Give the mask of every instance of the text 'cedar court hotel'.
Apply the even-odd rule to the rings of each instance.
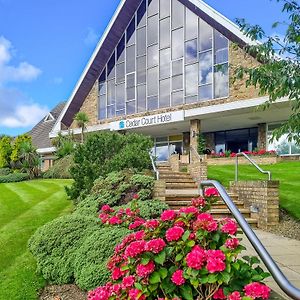
[[[216,152],[228,150],[234,152],[258,149],[276,150],[281,154],[298,154],[300,150],[294,143],[286,141],[285,137],[273,144],[268,143],[268,137],[281,122],[287,119],[291,111],[288,100],[284,99],[274,104],[266,111],[256,110],[257,106],[264,103],[269,97],[260,97],[257,89],[250,87],[246,89],[244,81],[232,83],[233,69],[238,66],[254,66],[260,63],[243,51],[245,45],[253,43],[229,20],[200,0],[123,0],[120,4],[57,122],[49,137],[55,137],[59,131],[72,129],[75,134],[79,132],[73,119],[75,114],[80,111],[85,112],[89,117],[88,132],[107,130],[142,133],[153,137],[155,141],[155,154],[159,161],[166,161],[175,150],[181,154],[188,154],[191,146],[195,144],[199,132],[204,134],[207,148]]]

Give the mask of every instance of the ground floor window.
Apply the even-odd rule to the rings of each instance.
[[[230,151],[236,153],[243,151],[252,151],[257,148],[258,136],[258,128],[249,128],[245,129],[241,129],[225,131],[215,132],[215,149],[216,153],[223,153],[226,151]]]
[[[164,161],[168,161],[169,157],[173,154],[177,154],[182,155],[183,151],[183,135],[181,134],[179,135],[175,135],[167,137],[158,137],[154,139],[155,145],[153,151],[153,153],[156,158],[156,160],[161,162]]]
[[[293,155],[300,154],[300,145],[296,144],[296,142],[294,141],[288,141],[287,136],[287,134],[282,136],[277,140],[270,142],[273,132],[276,128],[280,127],[280,124],[270,124],[272,125],[268,125],[268,149],[269,151],[274,150],[280,155]]]

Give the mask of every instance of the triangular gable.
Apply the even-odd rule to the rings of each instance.
[[[61,130],[61,123],[68,127],[72,124],[74,115],[79,111],[83,103],[110,57],[111,56],[134,14],[143,0],[122,0],[106,30],[96,48],[90,60],[80,78],[68,102],[57,121],[53,129],[53,134]],[[177,0],[180,2],[218,31],[230,40],[237,43],[242,47],[247,44],[253,44],[250,38],[246,37],[235,24],[219,13],[201,0]]]

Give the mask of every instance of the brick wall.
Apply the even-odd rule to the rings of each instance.
[[[188,171],[191,175],[194,180],[198,183],[199,183],[204,180],[207,180],[207,164],[205,160],[201,159],[200,159],[192,150],[190,159],[190,163],[188,166]]]
[[[173,172],[179,172],[180,170],[180,165],[179,154],[172,154],[169,159],[170,166]]]
[[[207,160],[206,160],[208,165],[234,165],[236,162],[236,158],[232,158],[228,157],[229,158],[207,158]],[[255,156],[253,158],[256,163],[260,165],[265,165],[274,164],[278,163],[281,159],[280,157],[274,156],[269,156],[261,157]],[[240,165],[250,165],[250,163],[247,159],[243,157],[239,157],[238,160]]]
[[[166,199],[166,184],[165,180],[163,180],[159,179],[161,180],[156,180],[154,184],[153,194],[153,198],[156,199],[160,199],[158,200],[165,201]]]
[[[263,124],[258,124],[258,149],[263,149],[268,150],[266,149],[267,145],[267,128],[266,123],[261,123]]]
[[[253,211],[257,210],[256,214],[258,218],[258,228],[264,229],[271,228],[278,225],[279,221],[279,181],[240,181],[238,182],[230,182],[230,191],[233,193],[238,194],[239,200],[244,202],[246,207],[251,209]]]

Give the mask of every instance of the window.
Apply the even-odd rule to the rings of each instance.
[[[184,47],[183,28],[182,28],[172,31],[172,59],[174,60],[183,57]]]
[[[148,16],[151,16],[158,13],[159,7],[159,0],[148,0],[148,6],[149,4],[148,11]]]
[[[160,51],[159,68],[160,75],[160,79],[163,79],[167,77],[170,77],[171,70],[170,69],[171,53],[171,49],[169,48],[161,50]]]
[[[158,109],[158,97],[156,96],[150,96],[152,97],[148,97],[147,111],[148,110],[154,110]]]
[[[124,110],[125,108],[125,83],[124,83],[117,85],[116,90],[116,109],[117,111]]]
[[[153,67],[155,68],[148,69],[148,83],[147,81],[148,85],[148,96],[157,95],[158,95],[158,67]]]
[[[198,18],[196,14],[191,11],[187,8],[186,7],[185,27],[185,38],[186,40],[197,39],[198,33]]]
[[[183,27],[184,23],[184,8],[183,4],[182,4],[178,1],[176,1],[172,0],[172,29],[178,28],[179,27]]]
[[[179,59],[181,60],[173,61],[172,66],[172,76],[180,75],[183,74],[183,59]]]
[[[146,85],[141,85],[137,87],[137,112],[142,112],[146,111],[147,107],[146,106]]]
[[[127,101],[129,101],[135,99],[135,73],[134,73],[127,75],[126,83],[127,95]]]
[[[183,91],[181,90],[182,91],[177,91],[172,93],[172,106],[180,105],[183,104],[184,97],[183,95]]]
[[[229,88],[229,83],[228,68],[228,64],[224,64],[222,65],[218,65],[214,67],[214,80],[215,84],[214,89],[214,97],[217,98],[226,97],[228,96]]]
[[[124,34],[120,41],[117,47],[117,63],[124,62],[125,58],[125,36]]]
[[[166,48],[170,47],[171,43],[170,38],[170,19],[169,17],[160,21],[160,49]]]
[[[160,10],[159,8],[160,18],[162,19],[166,17],[170,16],[170,0],[160,0]]]
[[[186,96],[197,95],[198,93],[198,64],[192,64],[194,65],[189,65],[185,67],[185,94]]]
[[[142,56],[137,58],[137,84],[139,84],[146,83],[146,56]]]
[[[199,49],[201,51],[206,51],[212,49],[213,34],[213,30],[211,26],[209,25],[204,21],[200,19],[199,26],[199,44],[200,42]]]
[[[148,48],[148,68],[150,68],[158,65],[159,58],[158,45],[154,45],[149,47]]]
[[[133,18],[127,29],[126,34],[127,46],[129,46],[135,43],[135,17],[133,17]]]
[[[135,71],[135,60],[136,62],[135,55],[135,45],[128,47],[126,51],[126,73],[130,73]]]
[[[137,21],[138,27],[145,26],[146,24],[146,0],[144,0],[141,4],[137,12]]]
[[[124,62],[119,64],[116,67],[116,83],[118,84],[125,81],[125,64]]]
[[[197,39],[196,39],[189,41],[185,43],[185,63],[188,64],[193,63],[197,61]]]
[[[170,105],[170,80],[169,78],[160,81],[160,88],[159,107],[162,108],[169,107]]]
[[[146,27],[144,27],[137,30],[137,56],[145,55],[146,53]]]
[[[147,44],[150,45],[158,43],[158,26],[159,24],[158,15],[156,15],[148,18],[147,35]]]

